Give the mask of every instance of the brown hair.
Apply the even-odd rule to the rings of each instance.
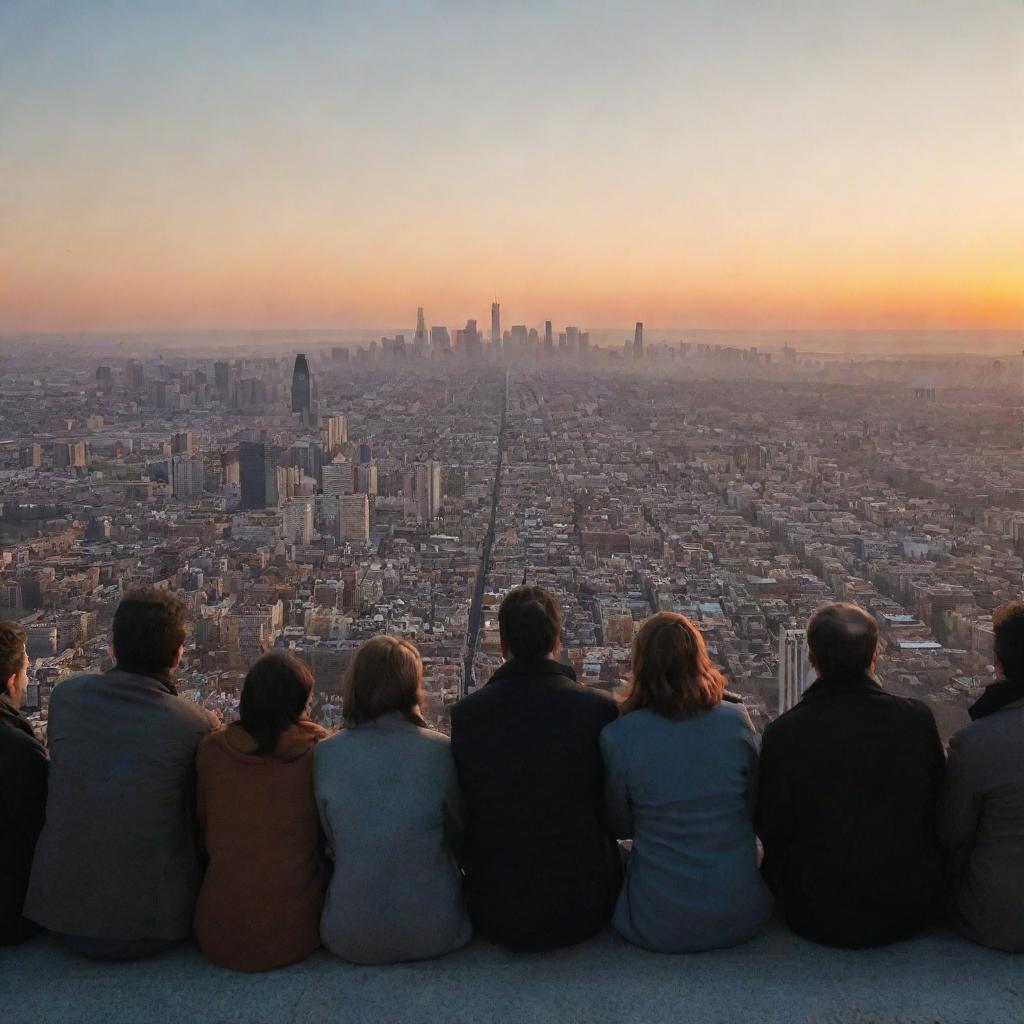
[[[660,612],[645,621],[635,637],[632,652],[632,670],[627,691],[620,699],[620,712],[624,714],[644,708],[666,717],[691,717],[712,709],[720,703],[726,688],[725,679],[710,661],[702,635],[688,618],[678,613]]]
[[[342,690],[343,719],[349,726],[371,721],[385,714],[397,711],[416,724],[424,724],[416,710],[423,702],[423,668],[419,652],[411,642],[388,635],[379,635],[368,640],[360,646],[343,681]]]
[[[276,650],[263,655],[252,664],[245,678],[239,706],[241,725],[257,743],[257,753],[261,755],[273,754],[281,735],[303,716],[314,686],[314,678],[308,666],[296,656],[284,650]]]
[[[20,673],[27,656],[25,631],[16,623],[8,621],[0,621],[0,694],[11,676]]]

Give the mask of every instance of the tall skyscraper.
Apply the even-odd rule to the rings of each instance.
[[[188,500],[196,498],[202,495],[204,482],[204,468],[201,456],[183,455],[176,455],[171,458],[170,475],[173,497],[177,500]]]
[[[291,411],[302,416],[305,423],[309,423],[312,405],[312,384],[311,375],[308,363],[304,354],[300,353],[296,357],[293,372],[291,394]]]
[[[369,504],[368,497],[365,493],[349,494],[341,499],[340,534],[340,540],[364,544],[369,541]]]
[[[423,307],[418,307],[417,312],[417,321],[414,342],[417,353],[422,353],[426,343],[426,328]]]
[[[495,352],[499,351],[501,346],[500,307],[498,302],[494,301],[491,306],[491,345]]]
[[[239,445],[239,469],[241,504],[243,510],[263,509],[277,504],[278,492],[276,460],[272,449],[261,442],[242,441]]]
[[[643,358],[644,351],[643,332],[643,322],[636,322],[634,335],[633,350],[634,359],[638,360]]]
[[[432,326],[430,330],[431,349],[435,352],[440,353],[444,353],[451,350],[451,340],[450,333],[447,327],[441,326]]]
[[[302,545],[307,545],[312,542],[313,530],[313,497],[302,496],[293,498],[285,502],[282,511],[282,537],[287,543]]]
[[[548,320],[545,321],[544,350],[545,354],[549,354],[553,352],[553,336],[552,321]]]
[[[323,429],[326,435],[326,443],[328,451],[333,453],[336,448],[348,441],[347,426],[347,415],[343,413],[336,413],[326,417],[324,422]]]
[[[219,361],[214,363],[214,385],[217,396],[222,400],[227,400],[230,395],[230,364],[227,362]]]
[[[789,628],[780,630],[779,639],[778,677],[779,695],[779,715],[783,714],[798,702],[814,673],[809,663],[806,630]]]
[[[567,350],[571,353],[577,353],[579,345],[579,336],[580,332],[578,327],[570,325],[566,327]]]

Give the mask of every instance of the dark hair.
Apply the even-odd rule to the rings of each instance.
[[[726,688],[725,679],[710,661],[702,635],[688,618],[678,613],[662,612],[649,617],[643,624],[634,639],[632,650],[632,669],[628,688],[619,701],[622,715],[645,707],[664,717],[691,717],[714,708],[720,703]]]
[[[1002,605],[993,613],[994,653],[1007,677],[1014,678],[1024,675],[1024,601],[1010,601]]]
[[[424,700],[422,662],[417,648],[407,640],[388,635],[379,635],[368,640],[360,646],[342,683],[343,718],[348,725],[355,725],[373,720],[387,713],[400,712],[410,721],[420,725],[424,724],[416,710]]]
[[[283,732],[300,719],[306,708],[314,685],[314,678],[308,666],[297,657],[287,651],[277,650],[263,655],[254,662],[246,675],[240,700],[240,724],[257,743],[257,755],[268,755],[273,753]]]
[[[19,674],[24,664],[27,656],[25,631],[14,622],[6,621],[0,621],[0,693],[2,693],[10,676]]]
[[[820,678],[827,680],[847,680],[859,677],[870,668],[877,647],[879,632],[876,620],[860,606],[852,603],[837,603],[820,607],[810,618],[807,628],[807,639],[811,658]]]
[[[530,662],[544,659],[554,650],[560,635],[562,622],[559,607],[552,594],[541,587],[521,585],[511,589],[506,595],[500,605],[498,616],[500,638],[506,642],[512,657],[519,661]]]
[[[185,639],[186,610],[181,601],[170,591],[153,587],[145,587],[129,591],[122,599],[114,615],[112,632],[114,649],[118,667],[125,670],[142,674],[164,673],[170,670]]]

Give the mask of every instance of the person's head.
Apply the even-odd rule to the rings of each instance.
[[[1009,678],[1021,678],[1024,674],[1024,601],[1010,601],[1000,606],[993,614],[994,650],[997,671],[1002,675]]]
[[[0,620],[0,695],[5,695],[15,708],[22,708],[27,692],[29,661],[26,648],[26,634],[16,623]]]
[[[308,666],[296,656],[284,650],[270,652],[255,660],[245,677],[240,703],[240,724],[257,743],[257,753],[263,755],[273,753],[282,734],[301,719],[306,710],[314,684],[314,678]]]
[[[873,669],[876,661],[879,632],[876,620],[860,606],[850,603],[836,603],[821,607],[810,618],[807,629],[809,659],[821,679],[828,681],[855,680]]]
[[[635,636],[632,651],[632,668],[628,687],[620,702],[620,709],[623,714],[644,708],[666,717],[690,717],[712,709],[721,702],[726,686],[724,678],[711,662],[702,636],[690,620],[680,614],[661,611],[647,619]]]
[[[343,681],[342,694],[343,719],[349,725],[356,725],[374,720],[388,713],[399,712],[412,722],[422,724],[419,711],[423,701],[423,666],[418,650],[411,642],[389,635],[379,635],[368,640],[360,646]]]
[[[500,645],[503,657],[527,663],[542,660],[549,657],[557,657],[560,649],[561,615],[557,602],[549,592],[541,587],[522,585],[513,588],[506,594],[500,606],[498,616]]]
[[[154,587],[145,587],[130,591],[122,598],[113,618],[113,650],[118,667],[126,671],[149,675],[170,673],[177,667],[181,658],[185,636],[186,611],[181,601],[172,592]]]

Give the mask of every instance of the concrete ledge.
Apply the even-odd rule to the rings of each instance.
[[[152,960],[114,965],[95,963],[71,955],[52,937],[40,937],[23,946],[0,951],[0,1016],[6,1024],[39,1024],[57,1022],[275,1024],[294,1022],[449,1022],[467,1024],[498,1022],[648,1022],[718,1024],[1014,1024],[1024,1020],[1024,956],[995,952],[972,945],[946,930],[936,930],[912,941],[870,951],[834,951],[805,942],[774,922],[759,939],[736,949],[676,957],[636,950],[610,932],[580,946],[545,954],[513,954],[479,941],[443,959],[389,967],[354,967],[321,951],[302,964],[261,975],[238,974],[209,965],[191,943]]]

